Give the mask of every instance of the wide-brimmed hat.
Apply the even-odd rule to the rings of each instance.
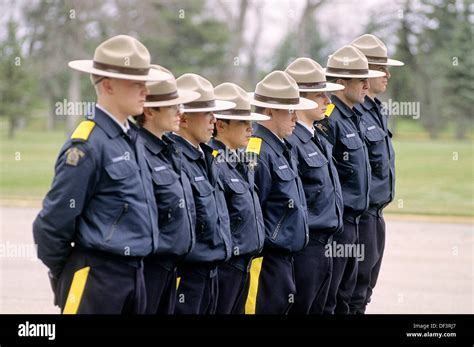
[[[165,68],[158,65],[153,65],[152,63],[151,68],[170,74],[173,77],[164,81],[152,82],[148,82],[147,86],[149,89],[149,93],[146,97],[144,107],[158,107],[169,106],[187,103],[195,100],[199,98],[200,94],[196,92],[177,88],[177,84],[176,80],[170,71]]]
[[[370,34],[365,34],[353,40],[351,44],[361,51],[366,57],[370,65],[371,64],[377,65],[396,66],[402,66],[405,64],[401,61],[397,60],[388,58],[387,48],[385,44],[378,38],[374,35]]]
[[[380,71],[369,70],[368,61],[364,54],[354,46],[346,45],[336,51],[334,54],[330,55],[325,70],[325,76],[348,78],[372,78],[385,76],[385,73]]]
[[[246,91],[239,86],[233,83],[223,83],[214,88],[214,93],[216,98],[233,102],[237,105],[234,108],[222,111],[218,111],[214,114],[216,118],[220,119],[239,120],[262,121],[269,120],[271,117],[262,114],[251,112],[251,106],[249,97]]]
[[[93,60],[75,60],[68,63],[69,67],[75,70],[101,76],[120,79],[142,81],[159,81],[171,78],[170,74],[154,69],[150,69],[150,54],[147,48],[143,44],[133,37],[125,35],[119,35],[111,38],[100,44],[95,50]]]
[[[300,97],[297,83],[290,75],[283,71],[273,71],[258,83],[254,93],[249,93],[250,99],[250,103],[255,106],[274,109],[299,110],[313,109],[318,107],[317,103],[308,99]]]
[[[346,88],[340,84],[327,82],[323,67],[315,61],[309,58],[301,57],[292,62],[285,70],[296,82],[298,85],[300,92],[323,92],[337,91]]]
[[[187,90],[196,92],[200,94],[199,98],[191,102],[184,104],[184,112],[186,113],[209,112],[227,110],[235,107],[236,103],[222,100],[217,100],[214,91],[213,85],[206,79],[196,74],[190,73],[186,73],[178,78],[176,81],[179,90]]]

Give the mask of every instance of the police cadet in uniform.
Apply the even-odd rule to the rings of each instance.
[[[326,69],[326,77],[332,77],[330,81],[345,85],[345,89],[334,93],[331,99],[335,107],[330,117],[321,121],[317,129],[326,137],[333,146],[333,155],[335,159],[341,185],[344,205],[343,218],[343,232],[334,235],[333,242],[345,249],[355,249],[358,236],[358,226],[360,215],[368,208],[368,198],[370,182],[370,167],[366,147],[363,140],[365,130],[361,122],[361,113],[352,107],[356,104],[363,102],[367,91],[367,78],[384,76],[382,72],[369,70],[367,60],[363,54],[353,46],[344,46],[329,57]],[[324,312],[345,314],[349,313],[349,301],[355,285],[357,272],[357,262],[354,254],[345,254],[341,257],[333,253],[333,272],[327,300]]]
[[[311,58],[298,58],[287,67],[285,71],[294,78],[298,85],[300,92],[300,96],[314,101],[319,105],[316,109],[296,111],[298,119],[295,130],[288,140],[293,147],[298,161],[298,172],[302,181],[308,208],[309,242],[306,248],[294,256],[295,279],[297,293],[294,304],[289,312],[296,314],[322,314],[328,293],[332,271],[332,258],[326,255],[326,245],[331,244],[333,234],[342,231],[342,217],[343,209],[342,194],[336,167],[332,157],[332,145],[326,140],[318,135],[313,126],[315,121],[323,119],[330,102],[327,92],[342,90],[345,86],[327,82],[323,68]]]
[[[94,114],[78,126],[61,150],[55,168],[55,176],[50,190],[44,200],[42,209],[33,224],[34,239],[38,246],[38,256],[49,268],[57,303],[65,314],[84,313],[144,313],[146,299],[143,271],[143,258],[156,251],[158,246],[157,210],[155,200],[151,190],[151,176],[145,161],[144,148],[133,124],[128,123],[127,116],[141,113],[147,92],[145,81],[158,81],[172,77],[166,73],[150,69],[150,55],[145,46],[131,36],[119,35],[107,40],[96,48],[93,60],[71,61],[69,67],[90,74],[97,93],[97,103]]]
[[[147,306],[146,313],[155,314],[174,314],[176,291],[176,270],[177,262],[183,258],[191,249],[194,243],[195,211],[192,189],[188,178],[182,170],[182,157],[175,144],[165,133],[179,130],[180,112],[184,103],[196,100],[200,95],[196,92],[178,89],[174,77],[165,81],[148,83],[149,92],[147,96],[143,113],[135,119],[140,126],[139,133],[145,143],[145,155],[152,174],[153,185],[158,211],[158,225],[160,232],[157,251],[152,256],[145,258],[145,281],[147,293]],[[153,64],[151,67],[172,74],[168,70]]]
[[[209,144],[213,149],[218,151],[216,159],[220,166],[220,178],[224,184],[226,201],[230,219],[230,225],[232,237],[232,255],[231,259],[220,265],[218,270],[219,294],[216,314],[243,314],[248,291],[250,263],[254,255],[260,253],[265,238],[263,218],[259,200],[254,187],[254,171],[248,165],[252,155],[256,156],[256,153],[246,153],[242,151],[247,145],[252,134],[252,121],[264,121],[270,118],[267,116],[251,112],[250,100],[246,92],[236,84],[230,83],[223,83],[214,89],[216,98],[233,102],[236,104],[235,108],[228,110],[216,112],[217,121],[215,127],[214,137]]]
[[[255,179],[261,204],[265,227],[265,242],[261,257],[252,260],[250,289],[246,305],[246,313],[269,314],[286,314],[294,301],[295,290],[293,262],[293,255],[303,249],[308,241],[307,208],[303,188],[298,174],[296,161],[291,152],[292,148],[286,139],[292,134],[297,120],[294,110],[312,109],[318,106],[315,102],[300,97],[298,87],[293,78],[283,71],[273,71],[257,84],[255,92],[251,94],[251,104],[257,106],[255,112],[269,116],[270,120],[256,124],[254,135],[261,147],[255,174]]]
[[[177,79],[178,88],[197,92],[201,95],[197,100],[184,104],[184,113],[181,118],[179,131],[171,136],[183,153],[183,162],[182,167],[189,179],[193,190],[196,213],[196,242],[194,248],[186,257],[183,263],[178,266],[178,274],[179,280],[175,313],[182,314],[215,314],[218,292],[217,265],[230,258],[232,250],[229,220],[224,193],[223,184],[219,178],[218,168],[212,154],[213,150],[206,144],[210,139],[214,130],[215,118],[212,111],[220,111],[233,108],[235,103],[215,99],[212,83],[197,74],[185,74]]]
[[[389,66],[404,66],[403,62],[388,58],[386,45],[374,35],[364,34],[350,43],[364,53],[369,63],[369,69],[380,71],[387,75],[381,77],[368,79],[368,92],[363,103],[355,106],[362,114],[362,121],[367,130],[365,136],[372,173],[369,197],[369,208],[361,217],[359,224],[359,243],[364,245],[366,253],[365,260],[359,263],[356,286],[350,302],[351,312],[356,313],[364,313],[376,283],[380,269],[385,243],[385,222],[383,216],[383,209],[394,199],[395,177],[395,155],[391,139],[392,135],[388,127],[388,116],[382,109],[381,101],[375,96],[385,91],[390,77]]]

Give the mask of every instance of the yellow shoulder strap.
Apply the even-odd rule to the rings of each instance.
[[[326,110],[324,114],[327,117],[329,117],[334,109],[335,105],[332,103],[328,105]]]
[[[262,139],[257,137],[252,137],[251,139],[250,137],[246,150],[246,152],[252,152],[258,154],[259,154],[261,149]]]
[[[86,120],[80,123],[74,131],[71,136],[71,139],[78,139],[82,140],[87,141],[95,125],[94,121]]]

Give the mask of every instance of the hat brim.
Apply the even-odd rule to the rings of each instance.
[[[177,98],[164,101],[154,101],[146,102],[144,103],[144,107],[161,107],[170,106],[188,103],[196,100],[200,97],[200,93],[197,92],[180,89],[178,89],[178,93],[179,97]]]
[[[302,92],[330,92],[337,91],[345,89],[345,88],[343,85],[335,83],[326,82],[326,87],[322,88],[299,88],[299,91]]]
[[[208,112],[213,112],[227,110],[234,108],[235,108],[236,104],[233,102],[221,100],[215,100],[215,106],[211,107],[199,108],[187,108],[185,103],[184,106],[184,113],[189,113]]]
[[[251,114],[246,116],[244,115],[227,115],[219,114],[218,112],[213,115],[218,119],[239,120],[260,121],[265,121],[270,119],[270,117],[268,116],[253,112],[249,113]]]
[[[350,78],[348,79],[357,78],[371,78],[382,77],[386,75],[384,72],[373,70],[368,70],[368,74],[341,74],[326,72],[326,68],[324,68],[325,75],[331,77]]]
[[[273,109],[294,110],[303,110],[314,109],[318,107],[317,103],[311,100],[301,97],[299,99],[299,104],[285,104],[269,103],[256,100],[253,93],[247,93],[250,99],[250,103],[255,106]]]
[[[78,71],[96,75],[101,76],[120,79],[138,81],[162,81],[167,80],[172,78],[173,76],[165,72],[150,68],[147,75],[136,75],[120,73],[106,71],[94,68],[93,64],[93,60],[75,60],[69,62],[68,65],[71,68]]]
[[[387,62],[383,63],[378,63],[380,62],[374,63],[376,62],[370,62],[369,60],[369,64],[374,65],[392,66],[403,66],[406,64],[403,62],[398,60],[392,59],[388,58],[390,59],[387,59]]]

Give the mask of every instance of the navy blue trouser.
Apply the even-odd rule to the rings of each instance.
[[[351,299],[350,306],[351,312],[357,314],[361,314],[365,313],[366,306],[370,301],[373,289],[376,285],[382,261],[385,244],[385,222],[382,216],[376,216],[367,212],[362,215],[359,224],[359,244],[363,244],[365,248],[365,259],[358,264],[357,282]]]
[[[324,309],[331,281],[333,263],[333,259],[325,254],[327,243],[332,241],[332,236],[323,234],[319,235],[311,233],[307,247],[294,255],[294,265],[296,289],[296,294],[295,301],[288,314],[322,314]]]
[[[293,255],[282,253],[276,250],[269,249],[263,253],[263,258],[258,283],[258,290],[256,296],[255,314],[287,314],[295,299],[296,292],[293,262]]]
[[[219,296],[218,296],[216,312],[218,314],[244,314],[246,299],[248,294],[250,277],[249,272],[250,268],[249,267],[252,257],[245,254],[244,256],[234,257],[227,262],[218,266],[218,276]]]
[[[349,303],[356,284],[358,262],[356,257],[352,256],[338,256],[337,254],[333,255],[333,268],[331,281],[324,311],[325,314],[350,314]],[[334,243],[341,245],[353,245],[357,244],[358,238],[358,224],[344,220],[343,229],[342,233],[336,233],[333,237],[333,245]]]
[[[174,262],[156,257],[146,257],[144,260],[144,273],[147,299],[146,312],[148,314],[174,314],[176,295],[176,266]]]
[[[179,282],[177,290],[177,294],[175,308],[175,314],[215,314],[217,304],[218,292],[218,272],[216,264],[202,263],[186,263],[178,266],[178,274]]]
[[[56,294],[63,314],[144,314],[146,305],[146,297],[143,267],[143,259],[138,257],[130,257],[114,255],[99,251],[80,249],[74,249],[60,276]]]

